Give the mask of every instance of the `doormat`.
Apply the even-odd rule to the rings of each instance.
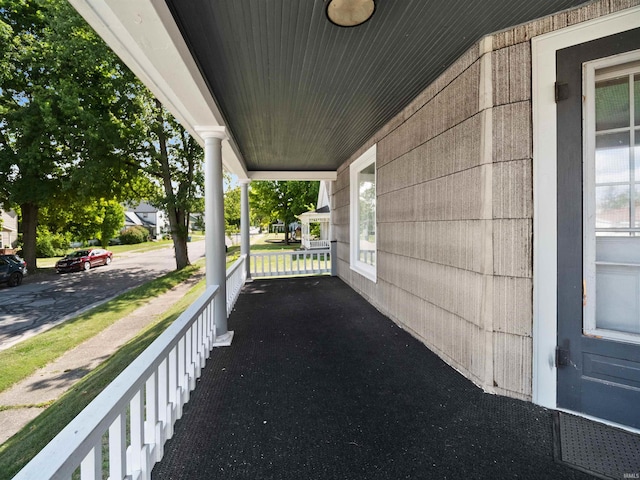
[[[556,461],[603,479],[640,479],[640,435],[635,435],[620,429],[589,420],[585,418],[556,411],[554,415],[554,457]]]

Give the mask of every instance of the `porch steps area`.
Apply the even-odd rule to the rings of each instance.
[[[461,478],[586,479],[592,476],[554,461],[552,412],[527,402],[486,394],[374,308],[337,277],[306,277],[302,278],[257,280],[246,284],[229,319],[229,329],[236,331],[232,347],[214,349],[171,440],[165,446],[165,457],[153,470],[153,479],[294,479],[457,479]]]

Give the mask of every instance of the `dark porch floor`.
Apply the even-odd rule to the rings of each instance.
[[[402,479],[519,478],[528,479],[593,478],[553,462],[551,412],[530,403],[486,394],[456,372],[410,335],[396,326],[338,278],[309,277],[293,279],[259,280],[245,286],[228,324],[235,333],[232,347],[214,350],[173,437],[166,445],[165,458],[153,470],[153,479]]]

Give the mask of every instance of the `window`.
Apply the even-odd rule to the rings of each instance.
[[[585,69],[586,112],[585,185],[585,215],[584,230],[585,252],[585,333],[628,342],[640,343],[640,51],[587,63]]]
[[[625,68],[611,72],[596,72],[595,97],[595,206],[596,235],[637,236],[640,229],[640,159],[633,153],[640,151],[640,75],[640,63],[634,68]]]
[[[350,263],[351,269],[375,282],[377,278],[376,269],[376,144],[350,165]]]

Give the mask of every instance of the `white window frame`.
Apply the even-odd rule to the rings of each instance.
[[[584,307],[583,324],[583,334],[636,344],[640,343],[640,335],[631,333],[598,328],[596,324],[596,249],[595,222],[596,209],[595,200],[595,161],[596,139],[595,112],[595,85],[597,81],[622,75],[626,75],[637,71],[637,63],[640,59],[640,50],[628,52],[588,62],[583,65],[583,91],[585,102],[585,112],[583,120],[583,146],[585,154],[583,161],[584,194],[583,203],[584,218],[583,223],[583,238],[584,250],[583,273],[586,289],[587,301]],[[606,69],[612,69],[609,73],[603,75],[597,72]],[[630,92],[630,102],[633,102],[632,92]],[[630,145],[630,149],[634,149],[634,145]],[[626,66],[633,63],[632,67]],[[631,128],[636,129],[632,124]]]
[[[375,144],[365,152],[350,165],[350,268],[371,281],[377,282],[377,259],[374,265],[370,265],[359,260],[359,206],[358,175],[361,171],[373,164],[375,167],[377,155],[377,145]],[[377,218],[376,223],[375,248],[377,257],[377,245],[378,237]],[[375,181],[377,185],[377,169],[374,168],[375,174]],[[376,188],[376,204],[377,202],[377,186]]]

